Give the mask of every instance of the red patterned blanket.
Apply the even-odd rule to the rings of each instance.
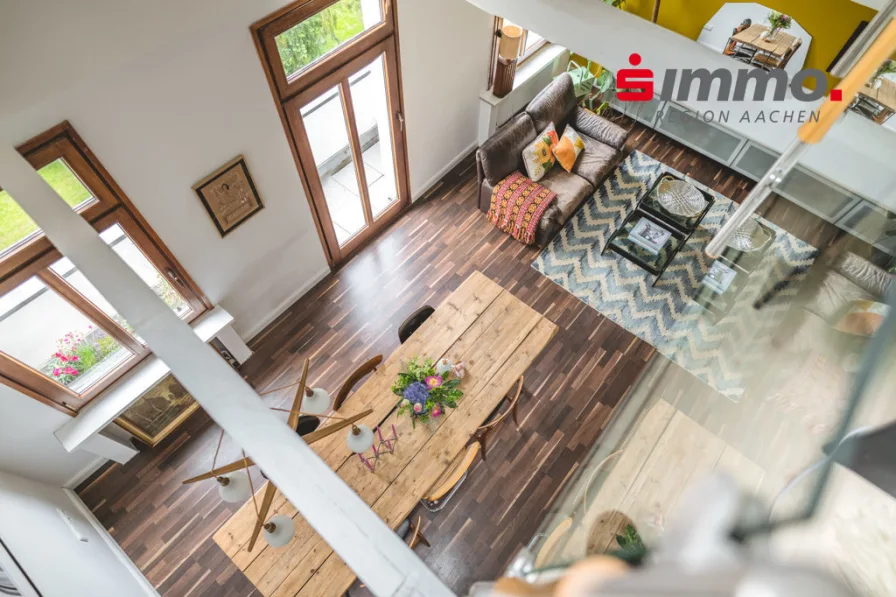
[[[522,242],[531,245],[534,241],[536,227],[544,212],[556,197],[556,193],[531,180],[518,171],[516,171],[499,182],[493,190],[490,207],[487,217],[495,226]]]

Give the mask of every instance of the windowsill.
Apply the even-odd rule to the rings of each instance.
[[[568,50],[564,47],[554,43],[546,45],[529,58],[523,63],[519,65],[515,74],[513,88],[514,90],[525,84],[529,80],[555,61],[556,59]],[[498,104],[507,97],[502,98],[496,97],[488,88],[480,93],[480,98],[493,106]]]
[[[170,373],[170,368],[155,355],[151,355],[81,409],[78,414],[55,431],[56,436],[67,452],[72,452],[80,448],[94,436],[111,423],[140,397]],[[232,315],[220,306],[216,306],[193,321],[190,325],[203,342],[207,342],[213,338],[234,320]]]

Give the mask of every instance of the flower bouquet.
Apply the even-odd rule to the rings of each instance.
[[[401,415],[406,413],[410,415],[414,426],[417,420],[427,422],[432,418],[439,418],[446,408],[457,408],[457,400],[464,394],[458,387],[464,374],[463,362],[453,365],[444,359],[437,364],[428,358],[422,362],[415,356],[406,364],[406,371],[398,374],[398,378],[392,387],[393,393],[403,398],[399,401],[397,413]]]
[[[780,29],[789,29],[792,24],[792,17],[776,11],[771,11],[767,17],[767,20],[770,26],[770,30],[765,38],[772,41]]]

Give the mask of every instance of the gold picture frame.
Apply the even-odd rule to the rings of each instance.
[[[223,238],[264,207],[248,168],[244,157],[239,155],[194,185],[193,189],[197,194],[208,212],[214,224]]]
[[[117,424],[149,446],[154,447],[167,437],[201,406],[192,396],[176,379],[172,374],[168,375],[142,395],[115,420]]]

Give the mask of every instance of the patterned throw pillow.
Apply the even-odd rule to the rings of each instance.
[[[550,123],[537,137],[537,138],[522,151],[522,157],[529,179],[536,182],[542,179],[546,173],[555,163],[555,159],[552,149],[558,142],[558,137],[553,123]]]
[[[840,320],[836,325],[835,328],[843,332],[857,335],[870,336],[874,334],[880,326],[888,313],[889,309],[888,305],[868,300],[856,300],[850,309]]]
[[[553,153],[559,163],[567,172],[571,172],[576,159],[584,148],[584,142],[575,130],[567,124],[557,145],[552,148]]]

